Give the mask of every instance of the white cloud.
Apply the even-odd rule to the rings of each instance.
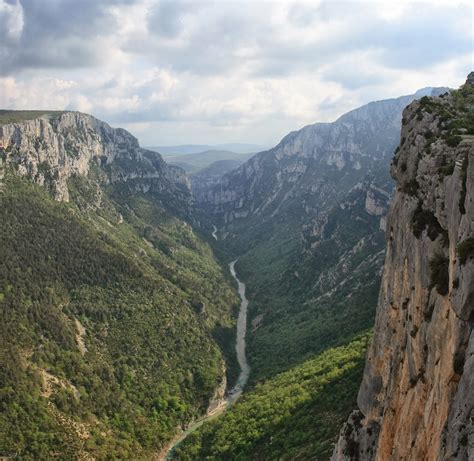
[[[3,31],[0,35],[4,39],[16,41],[20,38],[24,26],[23,9],[18,0],[14,3],[9,3],[4,0],[0,0],[0,16],[1,20],[0,24]]]
[[[242,141],[269,144],[275,143],[287,132],[309,123],[332,120],[344,112],[369,101],[411,93],[422,86],[437,85],[458,86],[472,67],[472,5],[465,1],[408,2],[402,1],[331,2],[327,1],[223,2],[133,0],[56,0],[50,3],[31,0],[12,1],[0,0],[0,105],[4,108],[67,108],[90,112],[114,124],[129,127],[147,144]]]

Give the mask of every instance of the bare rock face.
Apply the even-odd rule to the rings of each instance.
[[[343,428],[331,460],[474,460],[474,269],[474,121],[471,116],[474,105],[474,88],[466,83],[461,89],[437,98],[424,98],[411,104],[404,112],[400,148],[394,159],[391,172],[398,186],[387,219],[387,249],[373,339],[367,358],[363,381],[358,396],[358,410],[353,413]]]
[[[36,118],[0,125],[0,153],[4,166],[48,188],[58,201],[69,201],[68,179],[75,176],[87,176],[92,167],[100,169],[102,182],[126,182],[132,187],[143,192],[154,191],[158,193],[179,195],[181,200],[190,201],[189,184],[183,170],[165,163],[159,154],[140,148],[137,139],[125,130],[112,128],[107,124],[89,115],[77,112],[65,112],[52,115],[45,114]]]
[[[466,84],[468,84],[474,86],[474,72],[471,72],[467,77]]]

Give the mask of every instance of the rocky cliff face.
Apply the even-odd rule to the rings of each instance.
[[[289,207],[293,208],[295,198],[299,207],[311,206],[313,212],[338,202],[341,197],[363,180],[368,172],[381,164],[387,165],[399,138],[401,114],[404,107],[416,97],[440,91],[429,88],[412,95],[389,100],[374,102],[345,114],[333,123],[318,123],[289,134],[274,149],[258,154],[236,170],[224,176],[219,183],[210,188],[196,191],[195,198],[202,208],[217,221],[227,225],[236,220],[251,216],[270,217]],[[315,196],[317,203],[312,203]]]
[[[140,148],[137,139],[125,130],[112,128],[107,124],[89,115],[77,112],[65,112],[61,113],[46,114],[30,120],[19,117],[18,121],[5,124],[0,123],[0,151],[5,166],[12,169],[17,173],[47,187],[59,201],[69,201],[68,180],[75,176],[86,176],[92,168],[100,169],[102,183],[123,182],[136,189],[145,192],[150,191],[168,200],[173,196],[178,197],[180,202],[189,204],[190,200],[189,184],[183,171],[179,168],[166,164],[159,154]],[[15,112],[11,112],[10,120],[15,118]]]
[[[200,197],[206,194],[206,192],[210,190],[220,183],[221,178],[226,174],[236,169],[245,162],[241,160],[231,159],[226,159],[224,160],[219,160],[212,163],[208,166],[197,172],[190,175],[191,185],[193,196]]]
[[[394,159],[391,171],[398,186],[387,218],[387,250],[376,319],[374,337],[368,353],[363,381],[358,396],[358,409],[350,417],[343,429],[332,460],[429,460],[474,459],[474,292],[474,87],[468,82],[461,89],[437,98],[424,98],[411,104],[404,112],[400,147]]]

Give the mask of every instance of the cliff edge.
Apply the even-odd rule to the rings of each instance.
[[[102,184],[121,183],[136,191],[149,192],[160,198],[163,205],[173,208],[182,216],[188,214],[191,201],[190,186],[183,169],[167,164],[158,153],[149,151],[140,147],[137,139],[124,129],[114,128],[90,115],[78,112],[0,111],[0,166],[43,186],[59,201],[69,201],[69,192],[68,181],[76,176],[88,176],[91,171],[95,171],[98,182]]]
[[[474,274],[474,82],[470,78],[459,90],[436,97],[424,97],[410,104],[404,111],[400,144],[390,170],[398,186],[387,218],[387,251],[375,324],[374,337],[368,352],[363,380],[358,397],[358,409],[352,413],[342,430],[331,460],[474,460]]]

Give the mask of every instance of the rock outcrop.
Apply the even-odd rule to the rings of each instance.
[[[474,284],[474,121],[473,117],[474,89],[469,81],[459,90],[434,98],[426,97],[412,103],[404,112],[400,146],[393,161],[391,172],[398,186],[387,218],[387,248],[376,319],[374,337],[368,352],[363,381],[358,396],[358,408],[349,418],[342,430],[332,460],[474,460]]]
[[[101,182],[123,182],[134,188],[143,192],[149,191],[163,196],[163,202],[171,202],[190,203],[189,183],[182,169],[166,164],[158,153],[140,148],[137,139],[124,129],[115,129],[90,115],[77,112],[62,112],[42,115],[31,119],[19,116],[17,121],[2,124],[0,119],[0,152],[4,166],[48,188],[58,201],[69,201],[68,180],[75,176],[87,176],[92,168],[100,171]],[[11,110],[9,119],[15,119],[15,112]]]

